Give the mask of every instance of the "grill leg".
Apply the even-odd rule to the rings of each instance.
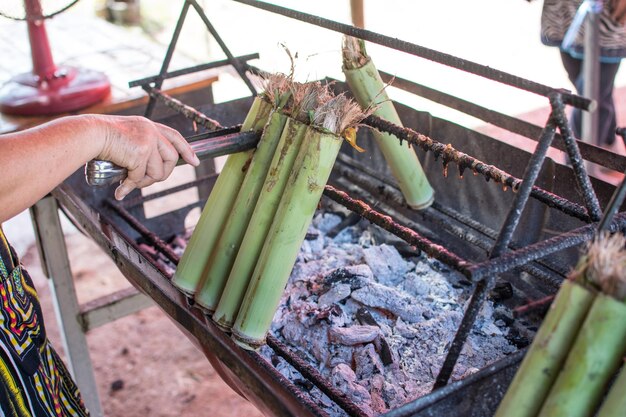
[[[81,317],[63,233],[59,219],[57,201],[49,195],[37,203],[31,208],[31,215],[43,268],[45,273],[50,280],[52,299],[60,326],[64,349],[68,358],[68,366],[82,394],[84,402],[94,417],[103,417],[103,411],[100,402],[93,370]]]

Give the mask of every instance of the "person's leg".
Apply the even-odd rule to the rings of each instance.
[[[600,81],[598,110],[599,114],[598,116],[599,120],[598,125],[598,146],[611,146],[614,142],[616,138],[615,132],[617,127],[614,101],[613,97],[614,81],[619,68],[620,63],[600,63]]]
[[[575,87],[578,94],[582,95],[584,86],[583,81],[582,60],[574,58],[567,53],[561,51],[560,53],[562,62],[569,79]],[[573,108],[570,118],[570,123],[573,133],[576,138],[580,139],[581,135],[581,130],[582,117],[581,110],[577,108]]]

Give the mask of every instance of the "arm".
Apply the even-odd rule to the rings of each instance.
[[[180,154],[185,161],[195,166],[200,162],[184,138],[175,130],[141,117],[133,117],[94,115],[82,115],[65,117],[25,131],[0,136],[0,223],[29,207],[45,195],[88,161],[95,158],[108,160],[128,169],[128,178],[115,190],[116,199],[121,199],[135,188],[144,187],[167,178],[174,168]]]
[[[622,25],[622,26],[626,24],[626,0],[611,0],[609,4],[609,9],[611,13],[611,17],[618,23]]]

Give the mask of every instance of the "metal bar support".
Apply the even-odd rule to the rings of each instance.
[[[588,98],[598,102],[599,94],[599,85],[600,67],[599,28],[600,14],[603,8],[603,0],[596,0],[594,5],[589,12],[585,21],[584,44],[583,73],[584,84],[583,89],[583,95]],[[592,144],[598,144],[599,120],[599,113],[597,108],[582,113],[582,122],[581,131],[582,139]]]
[[[42,262],[50,282],[53,302],[57,319],[60,326],[63,344],[68,360],[68,367],[81,391],[85,403],[93,416],[98,417],[104,416],[99,397],[82,321],[63,233],[59,219],[56,200],[52,197],[48,196],[36,203],[30,210]]]

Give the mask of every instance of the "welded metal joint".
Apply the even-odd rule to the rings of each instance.
[[[559,129],[565,144],[567,153],[575,176],[576,183],[582,194],[585,205],[592,221],[598,221],[602,214],[599,202],[591,184],[590,179],[585,167],[584,162],[565,113],[565,106],[561,94],[555,93],[549,96],[552,109],[550,118],[555,122]]]

